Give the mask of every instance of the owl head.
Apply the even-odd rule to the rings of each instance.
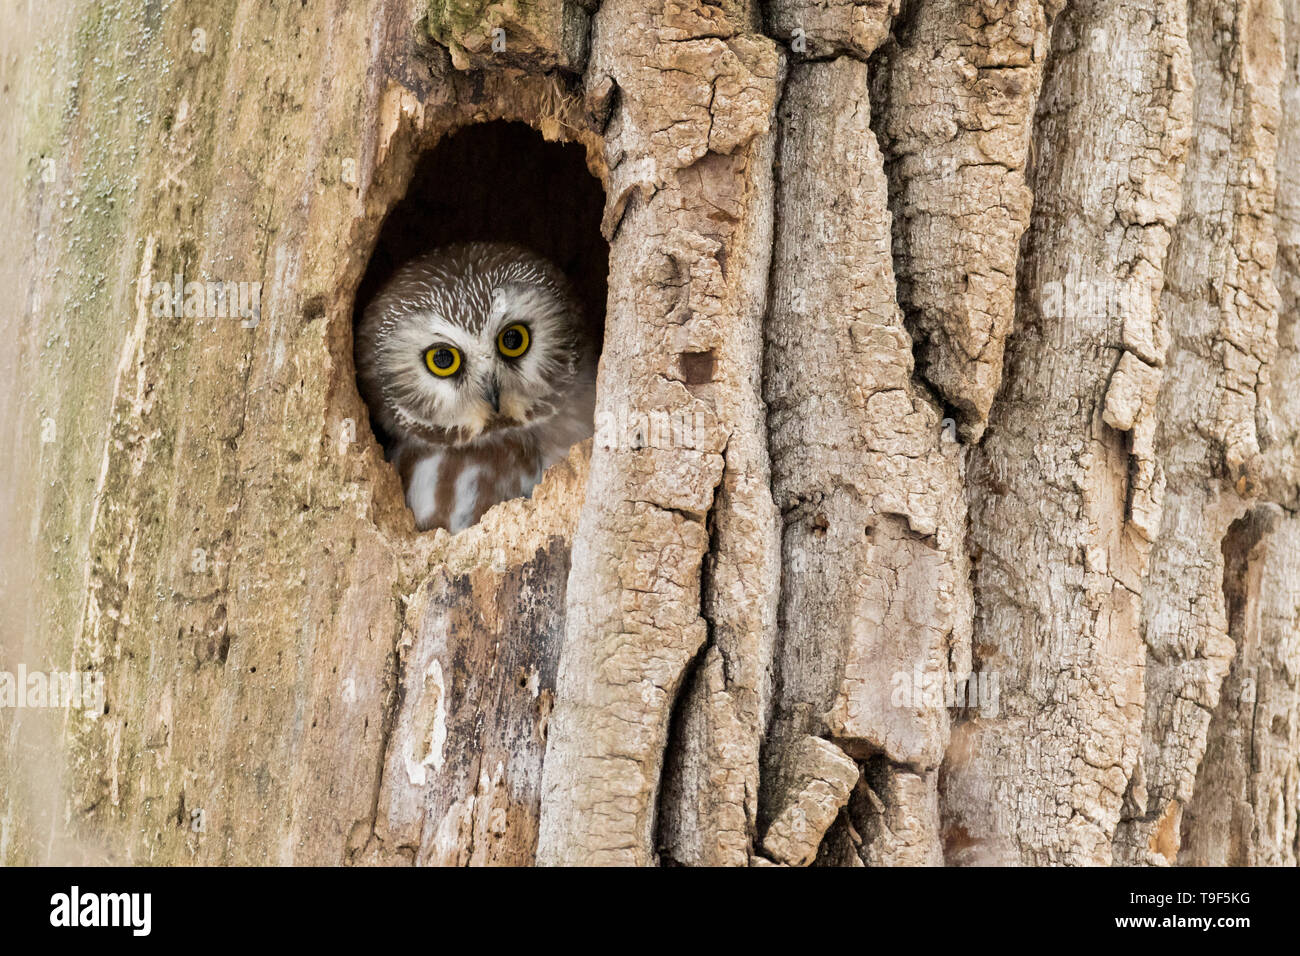
[[[356,353],[360,388],[379,424],[391,436],[413,435],[434,444],[466,444],[494,432],[534,425],[555,414],[581,374],[590,367],[579,310],[564,274],[546,259],[516,244],[476,242],[448,245],[403,264],[366,308],[358,327]]]

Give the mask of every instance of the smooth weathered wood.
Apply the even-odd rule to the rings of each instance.
[[[159,14],[88,3],[68,13],[63,25],[75,42],[54,86],[40,93],[37,77],[5,76],[33,116],[19,145],[29,167],[19,223],[37,242],[21,287],[29,289],[16,358],[32,377],[13,394],[14,502],[35,509],[24,535],[36,562],[5,585],[32,605],[19,628],[28,665],[93,670],[106,676],[106,712],[93,719],[78,713],[43,734],[67,741],[64,779],[20,748],[6,757],[16,793],[66,793],[47,815],[12,811],[5,829],[6,858],[171,863],[323,863],[532,858],[545,709],[549,704],[572,524],[581,505],[585,464],[556,472],[532,502],[513,503],[468,536],[417,535],[356,393],[351,354],[352,301],[385,213],[402,194],[419,151],[464,122],[522,118],[556,136],[596,142],[579,100],[549,75],[462,76],[417,27],[418,4],[376,3],[337,9],[234,4],[202,16],[180,4]],[[262,283],[261,320],[155,315],[152,283],[174,275]],[[424,761],[422,720],[443,707],[451,737],[443,767],[429,763],[422,792],[403,790],[408,758]],[[484,765],[495,793],[468,807],[479,783],[478,761],[509,752],[517,758]],[[495,829],[502,809],[513,826],[495,847],[472,838]],[[26,481],[59,474],[57,495],[32,495]],[[39,445],[41,417],[53,419],[56,440]],[[431,703],[432,675],[437,660],[445,696]],[[39,156],[55,159],[54,181],[40,178]],[[438,634],[439,615],[456,620],[455,634]]]

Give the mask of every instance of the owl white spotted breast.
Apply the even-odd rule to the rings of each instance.
[[[546,259],[521,246],[504,243],[462,243],[443,247],[403,264],[367,306],[358,325],[355,352],[360,386],[374,421],[387,438],[388,456],[400,472],[408,504],[420,529],[445,528],[454,533],[476,523],[486,510],[500,501],[529,494],[549,466],[564,457],[573,444],[593,434],[596,371],[599,349],[585,325],[565,275]]]

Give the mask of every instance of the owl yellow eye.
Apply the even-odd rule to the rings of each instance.
[[[527,325],[516,323],[507,327],[500,332],[497,339],[498,349],[505,356],[509,358],[516,358],[521,356],[528,350],[530,343],[530,337]]]
[[[459,350],[450,346],[436,346],[427,350],[424,357],[426,365],[431,373],[439,377],[448,377],[457,373],[461,365],[461,356]]]

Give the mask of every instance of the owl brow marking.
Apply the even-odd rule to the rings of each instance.
[[[455,531],[468,526],[496,502],[529,493],[548,465],[575,440],[591,433],[590,394],[594,393],[595,349],[588,349],[586,331],[573,290],[557,267],[523,248],[485,243],[445,247],[403,265],[367,309],[370,324],[359,347],[359,374],[365,374],[390,436],[398,443],[408,501],[419,528],[442,527]],[[431,376],[426,361],[428,349],[458,348],[463,364],[459,382],[450,376]],[[516,322],[528,326],[528,344],[517,357],[502,352],[498,336]],[[493,416],[485,413],[478,385],[490,388],[493,378],[505,403]]]

